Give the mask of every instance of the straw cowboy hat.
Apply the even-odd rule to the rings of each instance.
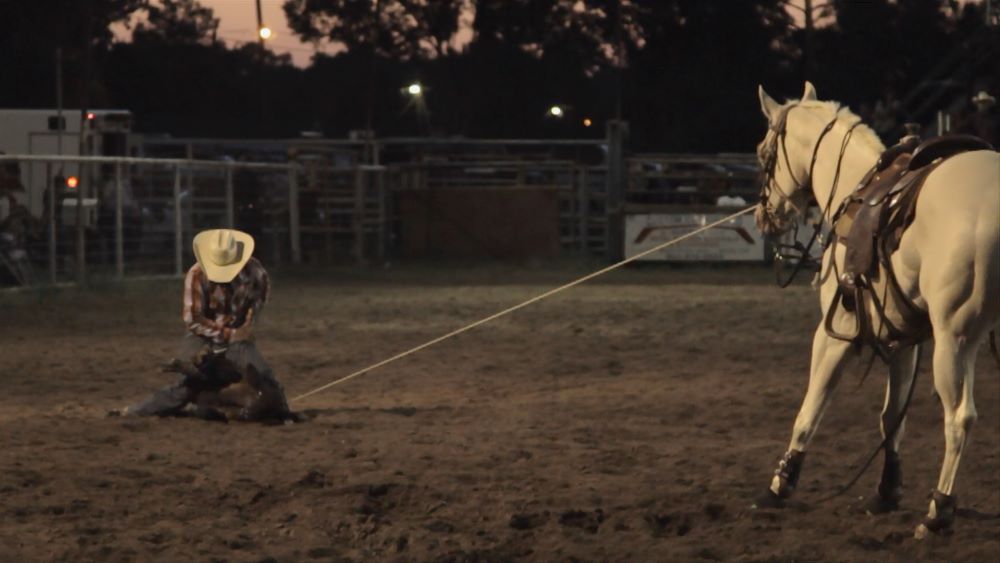
[[[240,231],[227,229],[214,229],[204,231],[195,236],[193,243],[193,250],[196,258],[209,280],[218,283],[228,283],[234,279],[250,258],[254,249],[254,239],[248,234]]]
[[[984,104],[989,106],[994,104],[996,102],[996,98],[990,95],[984,90],[982,90],[976,94],[972,99],[971,97],[971,102],[975,104]]]

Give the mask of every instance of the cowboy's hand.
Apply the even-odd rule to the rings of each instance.
[[[251,340],[253,336],[252,332],[253,326],[253,321],[254,309],[250,309],[247,314],[243,324],[234,330],[230,340],[233,342]]]
[[[194,366],[199,367],[203,366],[211,359],[214,354],[212,344],[205,344],[199,348],[199,349],[191,359]]]

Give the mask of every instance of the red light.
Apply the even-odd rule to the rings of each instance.
[[[79,181],[77,177],[75,176],[71,176],[67,177],[66,182],[67,187],[73,189],[77,188]]]
[[[88,112],[86,116],[87,120],[94,120],[95,118],[95,114],[91,112]]]

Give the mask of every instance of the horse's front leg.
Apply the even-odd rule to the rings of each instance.
[[[872,514],[879,514],[897,510],[902,496],[902,476],[899,449],[905,427],[905,417],[901,417],[906,398],[909,394],[918,351],[917,347],[910,347],[901,350],[893,356],[889,366],[889,375],[884,406],[881,415],[881,429],[883,440],[898,425],[891,441],[886,445],[882,475],[877,490],[877,495],[871,498],[866,506],[866,511]]]
[[[760,504],[767,506],[780,506],[783,500],[789,498],[794,492],[798,482],[806,449],[816,431],[833,392],[839,380],[851,351],[850,343],[830,337],[821,324],[815,332],[812,351],[811,371],[807,391],[795,421],[791,440],[787,451],[780,461],[768,490],[760,500]]]
[[[953,490],[960,459],[972,427],[977,417],[973,394],[974,363],[979,344],[978,340],[953,334],[935,326],[935,347],[933,359],[934,383],[944,410],[945,454],[937,487],[933,493],[927,517],[917,528],[915,535],[918,539],[924,538],[931,532],[949,531],[954,521],[956,509],[956,499]]]

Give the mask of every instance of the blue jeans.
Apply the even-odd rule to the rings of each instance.
[[[202,376],[187,375],[175,384],[156,391],[147,399],[128,408],[127,413],[136,416],[176,416],[184,414],[188,404],[194,402],[200,393],[216,391],[243,378],[258,392],[258,398],[241,413],[242,417],[253,419],[267,416],[280,418],[290,413],[282,387],[274,377],[271,369],[260,355],[252,341],[242,341],[229,344],[226,350],[210,361],[214,362],[225,361],[229,370],[204,369],[205,364],[196,359],[200,352],[211,345],[211,340],[188,333],[182,341],[179,359],[186,372],[203,372]]]

